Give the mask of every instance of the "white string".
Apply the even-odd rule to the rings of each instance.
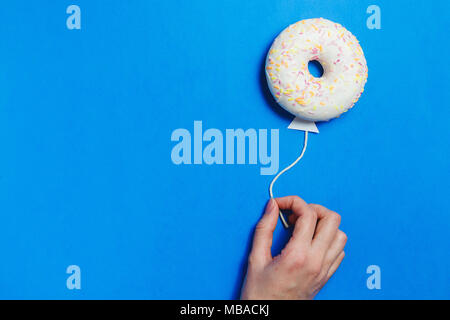
[[[305,152],[307,147],[308,137],[308,131],[305,131],[304,138],[304,142],[303,149],[300,155],[294,162],[284,169],[277,174],[272,181],[269,187],[269,190],[270,198],[273,198],[273,193],[272,189],[274,184],[281,175],[290,169],[298,163],[302,158]],[[283,214],[280,209],[279,213],[280,217],[280,218],[284,227],[288,229],[289,225],[285,219],[284,215]]]

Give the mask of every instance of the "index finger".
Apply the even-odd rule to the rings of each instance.
[[[324,252],[329,248],[338,230],[340,223],[341,218],[337,213],[326,208],[320,205],[314,204],[309,204],[309,207],[316,211],[319,220],[318,222],[313,241],[313,246],[318,246]]]
[[[293,214],[297,217],[293,233],[293,237],[292,241],[295,243],[302,243],[306,241],[307,243],[311,243],[314,233],[316,225],[317,220],[317,216],[315,211],[309,207],[307,203],[304,200],[297,196],[286,196],[288,197],[276,198],[278,205],[281,210],[291,210]]]

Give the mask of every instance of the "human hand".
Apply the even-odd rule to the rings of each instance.
[[[308,204],[297,195],[269,200],[263,216],[256,226],[252,250],[249,256],[247,273],[241,296],[242,299],[312,299],[336,271],[345,255],[343,250],[347,239],[345,233],[338,229],[340,222],[340,215],[322,206],[314,204]],[[288,220],[295,225],[292,236],[280,255],[273,258],[271,254],[271,248],[273,235],[278,219],[279,209],[293,211]]]

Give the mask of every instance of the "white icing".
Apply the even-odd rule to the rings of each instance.
[[[275,39],[267,56],[266,63],[266,75],[271,93],[282,107],[296,116],[311,121],[326,121],[336,117],[350,109],[359,98],[364,89],[367,78],[367,66],[363,51],[357,39],[347,30],[339,24],[322,18],[318,18],[300,21],[288,27]],[[318,60],[325,70],[321,78],[315,78],[309,72],[307,63],[312,60]]]

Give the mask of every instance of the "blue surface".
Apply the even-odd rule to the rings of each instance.
[[[280,179],[275,188],[276,195],[299,195],[309,202],[320,203],[342,214],[342,228],[348,235],[347,256],[337,273],[317,297],[321,299],[450,298],[449,181],[449,82],[448,1],[275,1],[271,0],[185,1],[5,1],[0,8],[0,298],[156,298],[238,298],[253,228],[263,211],[272,177],[260,175],[260,165],[174,165],[171,160],[171,132],[179,127],[193,131],[193,120],[202,120],[204,128],[280,129],[280,168],[285,166],[298,156],[303,138],[300,132],[287,130],[291,117],[274,105],[263,78],[263,60],[274,37],[288,25],[304,18],[323,17],[341,23],[359,38],[370,68],[366,89],[356,107],[337,120],[319,124],[320,134],[312,136],[302,163]],[[66,7],[74,2],[82,8],[82,30],[66,29]],[[66,289],[66,268],[73,263],[82,269],[82,290]],[[366,267],[373,264],[381,266],[381,290],[366,289]],[[381,30],[368,30],[366,7],[376,3],[381,9]],[[278,225],[275,235],[274,254],[279,250],[289,234]]]

